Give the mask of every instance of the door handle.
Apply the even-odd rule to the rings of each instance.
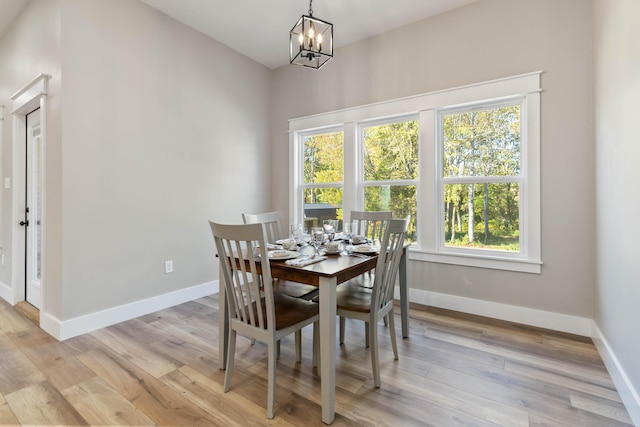
[[[28,226],[29,225],[29,221],[28,220],[26,221],[20,221],[19,224],[21,226],[26,226],[24,225]]]

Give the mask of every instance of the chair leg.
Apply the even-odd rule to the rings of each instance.
[[[223,389],[225,393],[229,391],[230,387],[231,379],[234,367],[235,354],[236,342],[236,331],[232,329],[229,331],[228,344],[227,361]]]
[[[370,333],[369,322],[365,322],[365,347],[368,348],[370,347]]]
[[[383,317],[384,325],[387,326],[389,325],[388,315]]]
[[[380,388],[381,384],[380,375],[379,363],[378,344],[377,323],[373,322],[368,322],[368,331],[372,342],[370,351],[371,355],[373,375],[374,379],[374,384],[376,388]]]
[[[250,345],[255,345],[256,339],[254,338],[252,338],[250,342]]]
[[[274,418],[275,412],[275,392],[276,358],[276,351],[277,344],[272,341],[268,346],[268,384],[267,407],[267,417],[270,419]]]
[[[398,361],[398,354],[396,336],[393,311],[388,314],[391,341],[394,354],[394,359]]]
[[[280,357],[280,341],[278,340],[276,344],[276,359],[279,359]]]
[[[341,316],[340,317],[340,344],[344,344],[345,332],[345,317]]]
[[[301,329],[296,331],[294,335],[295,337],[295,346],[296,362],[299,363],[301,362],[301,350],[302,334]]]

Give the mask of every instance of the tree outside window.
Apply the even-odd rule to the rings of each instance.
[[[417,230],[417,210],[416,195],[418,180],[418,120],[411,120],[372,126],[362,127],[363,139],[364,203],[365,211],[392,211],[395,218],[403,218],[410,214],[411,217],[407,237],[407,241],[415,241]]]
[[[445,246],[474,248],[516,252],[520,251],[520,191],[521,151],[520,105],[509,105],[442,113],[443,172],[444,224]]]
[[[342,185],[344,178],[344,136],[343,131],[318,134],[303,136],[303,201],[307,226],[321,225],[323,219],[342,219],[343,190]]]

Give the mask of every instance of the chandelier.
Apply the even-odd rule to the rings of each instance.
[[[333,57],[333,24],[313,17],[312,0],[310,0],[309,6],[308,15],[302,15],[290,32],[290,63],[318,69]]]

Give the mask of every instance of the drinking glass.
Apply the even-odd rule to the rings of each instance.
[[[333,241],[335,234],[337,221],[333,220],[323,220],[323,225],[324,231],[327,235],[329,241]]]
[[[290,226],[291,234],[291,238],[293,238],[297,243],[301,243],[302,231],[302,224],[293,224]]]
[[[346,249],[348,253],[352,253],[353,251],[353,244],[352,242],[353,234],[356,230],[357,225],[355,221],[351,221],[353,222],[345,222],[343,225],[343,233],[346,237],[348,241],[348,245]]]
[[[322,227],[314,227],[310,230],[312,230],[311,238],[311,242],[315,250],[315,255],[318,255],[320,246],[321,246],[324,241],[324,228]]]

